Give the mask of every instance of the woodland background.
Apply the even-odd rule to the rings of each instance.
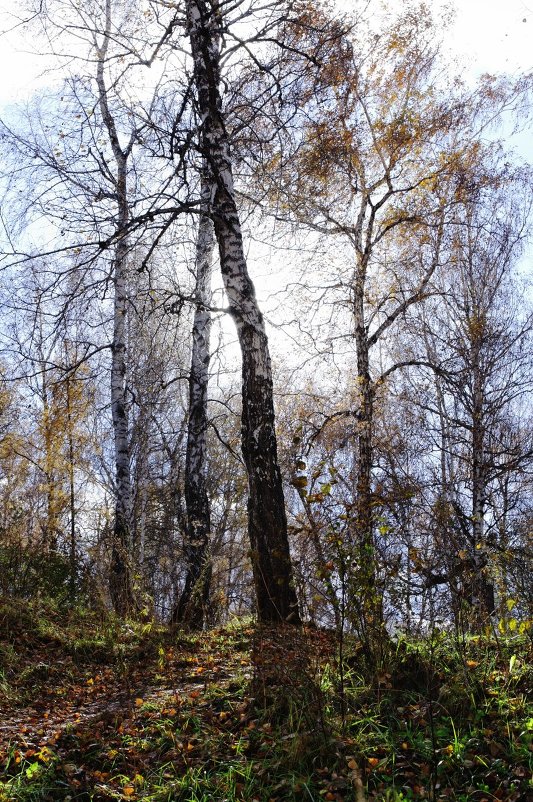
[[[21,23],[33,48],[45,55],[51,71],[26,102],[8,107],[0,120],[1,167],[0,350],[0,802],[145,800],[149,802],[453,801],[532,802],[533,735],[531,691],[533,469],[532,386],[533,311],[530,281],[531,167],[508,146],[513,134],[528,134],[532,74],[468,76],[443,48],[453,17],[421,3],[355,5],[352,11],[298,0],[45,0],[22,10]]]
[[[257,611],[252,585],[286,585],[287,598],[296,591],[301,619],[349,630],[369,642],[382,630],[424,633],[436,625],[469,628],[497,622],[527,632],[531,621],[531,298],[524,261],[530,221],[531,171],[506,149],[500,132],[527,126],[531,77],[483,76],[475,86],[462,82],[438,46],[447,18],[436,19],[424,5],[346,15],[300,3],[198,3],[216,70],[216,98],[203,103],[200,65],[191,47],[191,6],[171,4],[53,3],[28,14],[27,29],[41,50],[54,54],[58,70],[49,86],[2,120],[3,190],[1,461],[1,592],[25,598],[38,594],[169,620],[173,616],[199,627]],[[256,332],[267,322],[272,350],[277,438],[267,444],[274,478],[250,484],[255,457],[245,450],[252,423],[242,424],[238,342],[256,374],[270,357],[242,333],[244,300],[253,298]],[[248,278],[233,291],[229,272],[219,278],[222,218],[213,189],[231,169],[231,197],[259,303]],[[247,497],[258,498],[260,524],[282,504],[286,509],[265,541],[268,567],[258,566],[257,531],[247,538]],[[284,494],[260,495],[281,473]],[[218,116],[222,139],[214,137],[208,116]],[[244,376],[244,408],[256,406]],[[275,601],[276,612],[263,612],[265,620],[288,617]],[[220,167],[210,152],[221,144],[226,161]],[[281,548],[283,566],[273,566]]]

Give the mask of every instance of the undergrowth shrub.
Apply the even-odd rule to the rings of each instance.
[[[72,601],[73,591],[78,599],[85,595],[83,583],[78,575],[73,581],[70,561],[65,555],[55,552],[45,552],[17,544],[0,546],[0,594],[15,598],[30,599],[40,596],[61,602]]]

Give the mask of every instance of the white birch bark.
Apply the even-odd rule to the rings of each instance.
[[[248,524],[259,619],[263,621],[299,621],[296,596],[293,584],[283,492],[277,457],[271,365],[267,338],[263,319],[257,303],[253,284],[248,273],[234,189],[229,140],[225,125],[220,88],[220,7],[208,0],[187,0],[186,10],[201,124],[201,143],[211,185],[211,206],[225,290],[237,329],[242,356],[243,407],[242,418],[242,449],[249,483]]]
[[[105,28],[101,45],[97,49],[97,80],[99,108],[112,150],[116,168],[114,179],[117,202],[116,237],[113,264],[113,334],[110,384],[112,417],[114,437],[115,480],[115,517],[111,559],[110,590],[113,604],[117,613],[124,615],[133,608],[130,561],[132,522],[132,490],[130,460],[130,438],[126,381],[127,361],[128,268],[128,249],[127,230],[129,219],[128,186],[127,179],[129,148],[123,149],[120,143],[116,125],[109,103],[104,71],[110,41],[112,16],[111,0],[106,0],[105,13]]]
[[[486,560],[483,549],[487,483],[485,445],[486,436],[485,407],[485,386],[481,355],[483,331],[479,328],[480,322],[474,318],[471,328],[473,332],[471,347],[472,373],[471,451],[472,467],[472,552],[474,571],[472,579],[471,600],[474,608],[482,620],[488,615],[492,614],[495,608],[494,589],[486,573]]]
[[[185,585],[173,615],[173,621],[187,624],[190,628],[199,630],[203,628],[210,584],[209,542],[210,530],[210,509],[206,483],[207,463],[208,390],[209,376],[211,315],[210,308],[212,297],[211,285],[213,256],[215,244],[214,228],[210,214],[211,184],[202,176],[202,200],[197,234],[196,255],[196,279],[195,296],[196,306],[193,323],[191,365],[189,384],[189,408],[185,473],[186,526],[184,547],[187,569]]]

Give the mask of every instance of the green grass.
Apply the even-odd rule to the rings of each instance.
[[[520,802],[533,796],[533,728],[531,646],[524,636],[471,638],[461,645],[444,636],[414,642],[404,638],[391,645],[384,664],[372,674],[358,663],[359,648],[348,639],[342,685],[334,637],[325,633],[257,632],[250,622],[197,636],[139,625],[72,613],[64,617],[55,608],[5,612],[0,614],[1,682],[8,687],[3,718],[14,725],[0,744],[0,802],[104,802],[114,799],[151,802],[330,802],[355,802],[362,789],[367,800],[398,802],[405,800]]]

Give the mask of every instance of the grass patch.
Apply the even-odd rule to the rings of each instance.
[[[5,656],[4,674],[13,694],[7,697],[1,748],[0,802],[142,800],[149,802],[277,802],[405,800],[520,802],[532,799],[533,729],[531,647],[524,638],[474,638],[459,645],[444,635],[416,642],[400,637],[382,666],[371,673],[358,663],[358,644],[345,643],[346,661],[340,672],[335,639],[330,633],[256,630],[250,622],[195,636],[144,626],[69,614],[65,620],[53,612],[48,627],[24,611],[15,635],[13,611],[0,639],[0,654]]]

